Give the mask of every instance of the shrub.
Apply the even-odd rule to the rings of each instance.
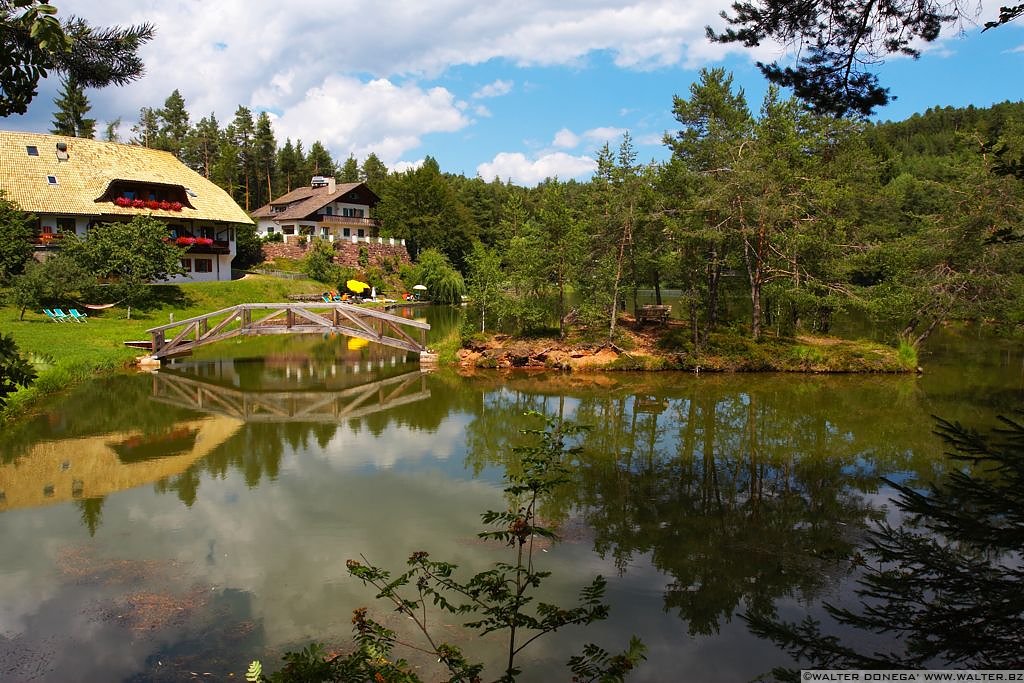
[[[335,251],[333,245],[326,240],[314,239],[311,244],[303,263],[303,272],[312,279],[319,282],[328,283],[337,281],[338,267],[334,262]]]

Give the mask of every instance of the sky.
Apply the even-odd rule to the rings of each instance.
[[[493,0],[327,0],[299,3],[274,0],[53,0],[62,18],[73,14],[99,26],[152,22],[157,36],[141,50],[147,75],[128,86],[86,91],[101,133],[107,122],[121,117],[120,137],[128,140],[141,107],[159,108],[175,88],[181,92],[193,122],[213,112],[223,128],[240,105],[270,114],[279,146],[288,138],[302,141],[305,149],[319,139],[339,163],[353,155],[361,162],[372,151],[393,171],[413,167],[429,155],[446,171],[531,186],[548,177],[588,179],[595,168],[595,152],[607,141],[614,149],[628,130],[642,161],[665,159],[664,134],[679,128],[671,113],[673,95],[686,97],[701,68],[726,67],[756,112],[767,85],[754,63],[785,57],[779,46],[764,45],[754,50],[708,43],[704,26],[723,27],[719,14],[731,0]],[[898,99],[878,112],[878,120],[901,120],[934,106],[981,106],[1024,99],[1024,20],[981,34],[978,25],[995,16],[999,4],[986,2],[976,25],[966,24],[926,47],[921,59],[891,58],[877,72]],[[48,78],[27,113],[0,120],[0,129],[49,132],[59,83]]]

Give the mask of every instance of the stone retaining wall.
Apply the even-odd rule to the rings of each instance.
[[[386,261],[397,261],[398,265],[412,263],[405,246],[397,242],[393,245],[386,241],[382,244],[376,241],[353,243],[349,240],[333,242],[335,253],[334,261],[343,267],[362,268],[359,262],[360,250],[365,250],[367,258],[367,267],[377,266],[383,268]],[[309,245],[300,246],[295,242],[264,242],[262,246],[265,259],[286,258],[300,260],[305,258]]]

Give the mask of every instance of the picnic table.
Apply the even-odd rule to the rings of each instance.
[[[642,305],[637,312],[636,318],[639,323],[652,322],[663,324],[667,322],[671,312],[671,305]]]

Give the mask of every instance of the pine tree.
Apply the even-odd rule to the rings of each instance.
[[[281,179],[284,184],[284,189],[285,193],[289,192],[298,185],[304,163],[301,148],[301,140],[295,146],[289,137],[283,146],[277,153],[277,166]]]
[[[140,110],[139,121],[131,129],[135,136],[131,141],[134,144],[146,147],[154,147],[158,144],[160,127],[159,118],[156,110],[149,107],[144,107]]]
[[[107,123],[104,135],[104,140],[108,142],[120,142],[120,136],[119,131],[122,121],[120,117]]]
[[[360,171],[358,163],[354,156],[350,154],[349,156],[342,166],[339,173],[340,177],[339,180],[344,183],[351,183],[358,182],[360,178]]]
[[[176,88],[165,100],[164,107],[156,112],[161,122],[159,134],[159,148],[169,151],[180,159],[184,159],[187,138],[190,130],[189,115],[185,107],[185,100]]]
[[[254,145],[255,127],[251,111],[247,107],[239,106],[236,111],[235,116],[229,128],[231,140],[237,152],[236,163],[236,176],[238,180],[237,198],[247,212],[251,209],[256,175]]]
[[[57,110],[54,114],[52,134],[94,139],[97,120],[85,117],[91,108],[83,88],[72,75],[61,76],[61,90],[58,97],[54,101]]]
[[[307,162],[313,175],[317,175],[329,177],[334,177],[337,173],[336,165],[329,152],[318,139],[312,144],[307,158]]]
[[[380,193],[382,186],[386,181],[389,173],[387,168],[374,153],[370,153],[363,162],[361,169],[361,177],[375,192]]]
[[[261,206],[273,200],[273,190],[277,173],[276,152],[277,148],[276,141],[269,116],[266,112],[261,112],[257,118],[253,149],[256,175],[256,194],[254,206]]]
[[[213,174],[213,169],[219,158],[222,134],[215,116],[212,112],[208,117],[202,118],[191,130],[187,140],[185,162],[192,168],[207,178],[211,178]]]

